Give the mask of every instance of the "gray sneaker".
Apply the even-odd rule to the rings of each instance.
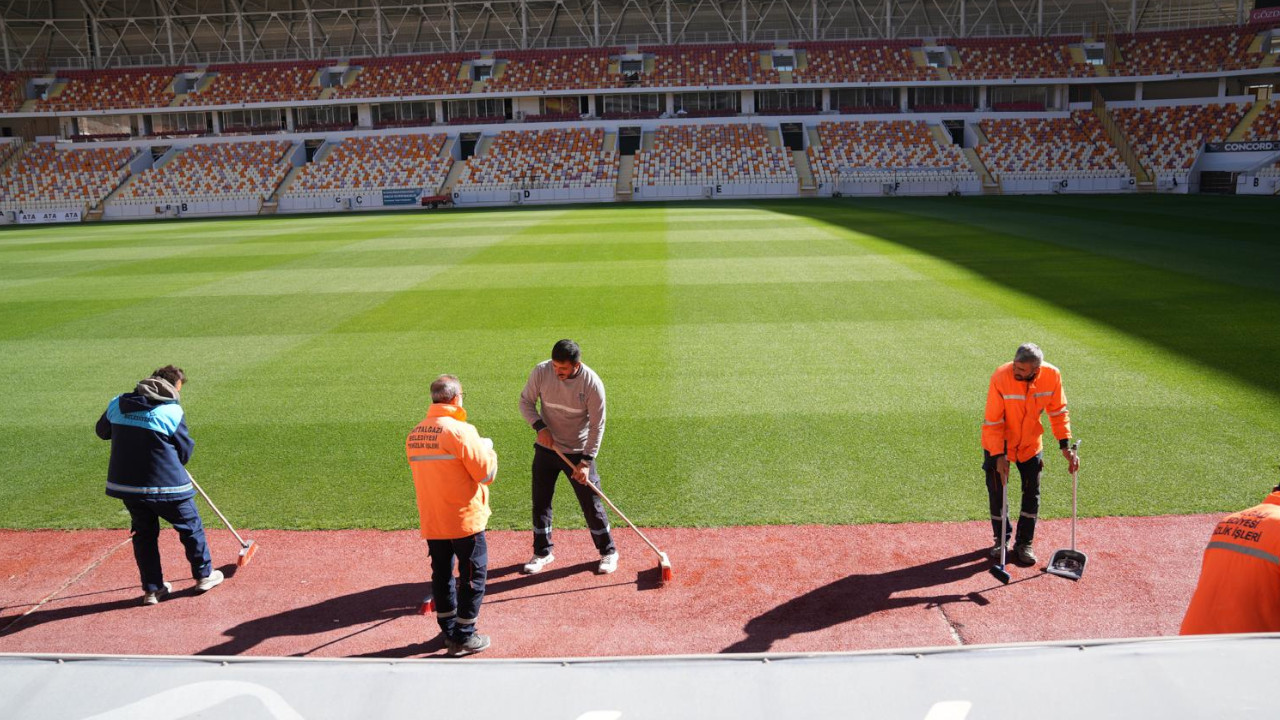
[[[214,569],[207,577],[197,579],[196,590],[202,594],[222,583],[224,579],[224,575],[220,570]]]
[[[170,593],[172,589],[172,585],[168,582],[163,582],[163,588],[152,592],[145,592],[141,603],[145,606],[158,604],[161,598]]]
[[[1037,558],[1031,545],[1019,543],[1014,546],[1012,557],[1015,563],[1023,567],[1029,567],[1034,566],[1037,562]]]
[[[481,652],[489,647],[491,643],[489,636],[477,633],[467,638],[467,640],[461,643],[446,640],[446,647],[449,654],[455,657],[461,657]]]

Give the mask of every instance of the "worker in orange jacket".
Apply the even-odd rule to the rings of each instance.
[[[1042,413],[1048,415],[1053,433],[1071,472],[1078,471],[1079,458],[1069,447],[1071,434],[1068,410],[1059,368],[1043,361],[1043,352],[1036,344],[1027,343],[1018,347],[1013,361],[1000,366],[991,376],[982,428],[983,464],[989,498],[990,515],[995,541],[990,555],[997,558],[1008,543],[1010,531],[1003,504],[1004,488],[1008,481],[1011,460],[1017,465],[1022,483],[1021,507],[1012,556],[1015,563],[1028,568],[1037,562],[1032,546],[1040,501],[1040,481],[1043,468]]]
[[[482,651],[491,645],[489,637],[476,632],[476,623],[487,577],[487,545],[484,531],[490,514],[488,485],[496,478],[497,458],[491,439],[480,437],[475,427],[466,421],[461,384],[453,375],[441,375],[430,385],[432,403],[425,419],[412,430],[406,441],[406,455],[412,471],[420,517],[421,535],[427,540],[432,570],[432,592],[439,625],[450,653],[458,657]],[[454,579],[454,559],[458,560],[459,582]]]
[[[1261,504],[1225,517],[1215,528],[1203,556],[1201,574],[1180,630],[1182,635],[1257,632],[1280,632],[1280,486],[1276,486]]]

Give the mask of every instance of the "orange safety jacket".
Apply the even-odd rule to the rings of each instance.
[[[1180,630],[1182,635],[1280,631],[1280,491],[1273,492],[1259,505],[1228,516],[1218,524],[1204,553],[1201,574]]]
[[[484,444],[474,426],[466,422],[466,411],[459,406],[437,403],[431,405],[426,418],[413,429],[406,440],[406,454],[412,471],[420,517],[421,536],[426,539],[445,540],[462,538],[483,531],[491,513],[488,503],[488,486],[495,478],[497,467],[497,454]]]
[[[1042,363],[1035,379],[1029,382],[1014,380],[1013,363],[1009,362],[999,367],[991,376],[982,428],[982,447],[992,455],[1008,454],[1010,461],[1025,462],[1041,452],[1043,431],[1041,412],[1048,414],[1054,436],[1060,441],[1069,440],[1071,435],[1067,403],[1062,386],[1060,369],[1048,363]]]

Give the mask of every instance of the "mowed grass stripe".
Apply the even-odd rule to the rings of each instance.
[[[1021,199],[665,205],[333,218],[340,233],[316,247],[317,218],[198,224],[202,254],[238,258],[237,246],[282,258],[266,269],[236,258],[210,287],[236,294],[139,298],[134,306],[191,318],[158,330],[116,299],[97,317],[75,312],[100,301],[32,299],[51,319],[12,344],[20,369],[0,386],[50,388],[19,408],[32,423],[8,427],[19,444],[0,448],[0,472],[22,478],[0,490],[0,526],[125,526],[118,504],[100,495],[106,451],[88,428],[109,396],[137,380],[137,358],[189,353],[194,380],[183,396],[199,445],[193,468],[255,527],[414,527],[412,489],[403,460],[403,436],[426,409],[426,383],[439,372],[457,372],[467,385],[469,411],[483,433],[494,437],[502,459],[491,527],[527,528],[531,431],[516,412],[516,398],[529,370],[559,337],[576,337],[608,386],[611,413],[601,467],[610,495],[648,526],[975,519],[985,516],[977,427],[988,374],[1024,339],[1037,339],[1065,371],[1077,434],[1088,439],[1080,507],[1088,515],[1217,511],[1256,501],[1268,451],[1280,437],[1280,406],[1265,367],[1246,378],[1242,365],[1207,352],[1211,342],[1247,358],[1275,296],[1187,271],[1216,235],[1193,223],[1169,246],[1159,242],[1170,223],[1143,234],[1137,215],[1109,222],[1104,201],[1050,198],[1043,213]],[[1068,477],[1052,455],[1043,515],[1068,512]],[[90,240],[104,250],[166,244],[158,225],[138,243],[117,232]],[[1208,328],[1232,302],[1256,314],[1231,328]],[[72,385],[56,379],[101,354],[113,360]],[[581,527],[580,513],[562,486],[556,525]],[[128,283],[127,264],[93,268],[90,255],[78,268]],[[1064,229],[1105,239],[1106,250],[1064,238]],[[1126,197],[1133,213],[1161,213],[1163,205]],[[37,265],[36,241],[10,251]],[[423,266],[445,268],[413,284],[404,279]],[[186,259],[138,258],[141,269]],[[1260,252],[1253,274],[1265,274],[1271,255]],[[237,243],[209,248],[212,238],[237,235]]]

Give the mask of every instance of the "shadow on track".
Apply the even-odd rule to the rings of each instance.
[[[881,611],[918,605],[937,606],[958,602],[986,603],[977,593],[897,597],[901,593],[950,584],[984,573],[991,566],[985,548],[919,565],[876,574],[851,575],[788,601],[749,621],[744,629],[748,636],[721,651],[727,653],[768,652],[776,641],[795,635],[818,631]]]

